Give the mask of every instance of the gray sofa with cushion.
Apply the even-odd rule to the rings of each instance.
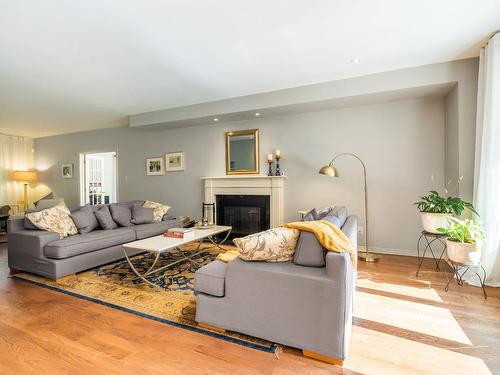
[[[166,216],[161,222],[135,225],[131,223],[125,226],[105,230],[99,227],[88,232],[79,227],[79,231],[87,232],[60,239],[58,234],[38,229],[31,224],[26,218],[12,219],[8,220],[8,262],[11,269],[19,271],[24,271],[53,279],[57,279],[68,275],[105,264],[123,258],[124,254],[122,246],[125,243],[161,234],[173,227],[182,227],[181,222]],[[135,205],[142,205],[143,201],[131,201],[112,204],[132,210]],[[75,209],[71,209],[72,213],[80,211],[80,207]],[[87,207],[96,210],[103,206]]]
[[[303,350],[304,354],[340,365],[347,355],[352,323],[353,297],[355,289],[356,271],[347,252],[342,254],[326,251],[311,233],[301,232],[295,253],[293,262],[277,263],[244,261],[238,258],[227,264],[217,260],[199,269],[195,276],[195,288],[197,295],[196,320],[200,325],[239,332]],[[342,213],[337,212],[337,222],[341,225],[341,229],[348,237],[357,249],[357,217],[346,215],[345,207]]]

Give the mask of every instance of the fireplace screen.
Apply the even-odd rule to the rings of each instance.
[[[270,200],[269,196],[250,195],[217,195],[216,200],[216,211],[217,215],[216,220],[217,224],[222,225],[227,225],[232,226],[232,238],[259,232],[270,228]]]

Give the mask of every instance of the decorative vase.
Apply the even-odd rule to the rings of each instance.
[[[423,227],[426,232],[431,233],[438,234],[437,228],[442,227],[448,227],[448,219],[452,217],[452,214],[438,213],[420,212],[421,216],[422,222]]]
[[[467,265],[475,265],[479,264],[481,256],[481,251],[475,243],[466,243],[446,240],[448,257],[451,261],[462,264]]]

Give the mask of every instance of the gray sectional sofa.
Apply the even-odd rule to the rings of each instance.
[[[8,263],[12,271],[24,271],[53,279],[57,279],[68,275],[105,264],[123,258],[124,254],[122,244],[133,241],[161,234],[170,228],[183,226],[181,222],[165,216],[161,222],[128,226],[105,230],[101,229],[94,230],[88,233],[74,235],[60,239],[58,234],[51,232],[36,229],[25,222],[25,218],[13,219],[8,220]],[[114,204],[126,207],[131,209],[135,205],[142,205],[143,201],[131,201]],[[70,210],[74,212],[80,208]]]
[[[239,259],[226,263],[217,260],[199,269],[195,276],[195,289],[197,293],[196,321],[203,326],[234,331],[293,347],[302,349],[304,354],[332,363],[341,364],[347,355],[352,324],[353,298],[355,289],[356,271],[351,262],[349,255],[325,251],[312,233],[302,232],[297,245],[293,262],[280,263],[258,262],[250,262]],[[341,219],[341,229],[348,237],[357,249],[357,219],[354,215]]]

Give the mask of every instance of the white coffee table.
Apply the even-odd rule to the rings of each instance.
[[[204,240],[209,240],[215,246],[225,251],[219,244],[214,241],[213,237],[218,234],[228,232],[222,243],[227,239],[232,229],[230,226],[217,226],[219,225],[204,229],[193,229],[195,236],[188,239],[171,238],[160,235],[124,244],[123,248],[126,259],[133,272],[143,281],[155,287],[161,287],[146,279],[147,276],[173,266],[179,263],[187,261],[199,266],[201,265],[192,259],[207,250],[205,249],[199,251],[200,247]],[[154,261],[149,268],[145,272],[141,274],[132,263],[127,251],[136,251],[139,250],[156,254]],[[159,259],[161,254],[172,250],[175,250],[182,254],[182,258],[159,268],[154,268]],[[194,252],[185,252],[179,247],[194,242],[198,242],[198,245]]]

